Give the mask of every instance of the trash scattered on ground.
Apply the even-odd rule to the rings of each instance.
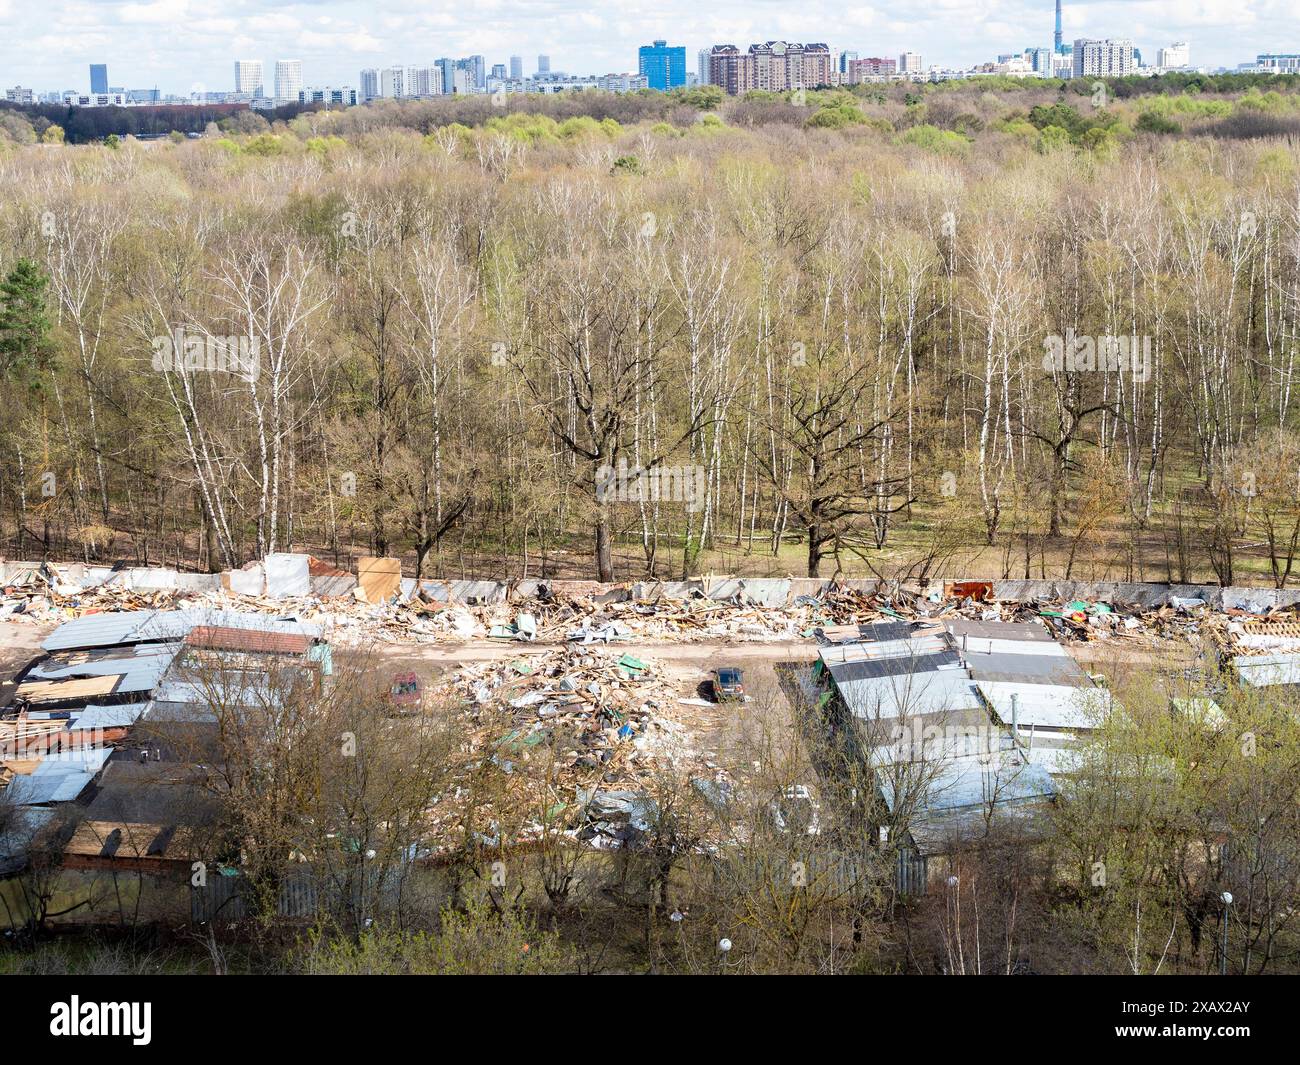
[[[653,665],[632,654],[593,648],[555,648],[523,660],[466,665],[450,676],[439,689],[462,709],[467,750],[474,765],[489,762],[512,780],[510,803],[521,803],[531,822],[520,838],[536,838],[544,832],[543,823],[598,847],[632,845],[655,822],[655,781],[664,773],[688,772],[707,780],[718,768],[692,746],[689,727],[668,714],[677,697],[672,685]]]
[[[1060,640],[1208,639],[1249,654],[1251,641],[1237,641],[1226,626],[1246,620],[1277,622],[1299,616],[1300,594],[1263,589],[974,580],[908,586],[884,581],[706,578],[690,581],[607,585],[576,581],[415,580],[401,576],[398,559],[361,558],[356,578],[309,555],[278,554],[221,575],[187,574],[158,569],[114,569],[44,563],[8,563],[0,590],[0,619],[50,624],[101,611],[159,608],[255,611],[277,617],[292,617],[328,628],[335,639],[400,643],[460,643],[483,639],[549,644],[614,645],[637,641],[692,642],[794,642],[842,629],[882,622],[956,618],[1020,622],[1041,618]],[[1259,644],[1258,651],[1288,649],[1286,642]]]
[[[527,760],[532,749],[542,746],[579,783],[630,786],[652,775],[656,757],[672,759],[688,753],[685,727],[666,716],[664,710],[676,700],[672,686],[641,658],[602,650],[556,648],[522,662],[496,662],[463,666],[447,682],[462,697],[470,717],[470,743],[492,750],[503,768],[516,758]],[[509,730],[494,737],[490,730],[502,727],[503,711]]]

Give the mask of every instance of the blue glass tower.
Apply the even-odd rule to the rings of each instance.
[[[642,46],[639,50],[639,73],[646,77],[649,88],[661,91],[686,85],[686,50],[684,46],[669,47],[665,40],[655,40],[651,46]]]

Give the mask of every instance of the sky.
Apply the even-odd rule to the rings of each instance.
[[[360,69],[394,64],[431,65],[436,58],[483,54],[490,65],[521,54],[526,75],[535,71],[537,53],[550,54],[552,71],[593,74],[636,70],[638,46],[659,39],[687,47],[689,71],[700,48],[717,43],[747,44],[775,39],[827,43],[833,50],[854,49],[864,56],[920,52],[926,65],[962,67],[1027,47],[1051,45],[1055,0],[882,0],[849,6],[841,0],[487,0],[379,0],[367,4],[342,0],[9,0],[0,0],[0,87],[89,90],[89,63],[108,63],[110,87],[159,88],[165,93],[234,90],[233,62],[236,58],[262,59],[269,91],[275,58],[301,58],[306,86],[358,85]],[[1157,48],[1175,41],[1189,41],[1193,65],[1234,66],[1262,52],[1300,52],[1299,0],[1102,0],[1086,3],[1064,0],[1065,40],[1079,36],[1132,38],[1151,63]]]

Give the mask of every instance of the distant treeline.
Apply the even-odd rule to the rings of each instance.
[[[108,136],[162,136],[174,131],[185,133],[202,133],[209,123],[218,122],[248,108],[246,104],[179,105],[113,107],[78,107],[61,104],[22,105],[3,103],[0,107],[17,112],[33,125],[38,135],[50,124],[62,127],[67,142],[77,144],[101,140]],[[269,119],[290,119],[308,108],[296,104],[264,112]]]
[[[1064,79],[1042,79],[995,75],[953,80],[910,87],[912,91],[923,90],[934,92],[955,91],[1018,90],[1039,87],[1072,91],[1079,95],[1090,95],[1097,80],[1105,83],[1111,96],[1121,99],[1154,94],[1176,95],[1186,93],[1239,93],[1253,89],[1263,90],[1294,91],[1300,84],[1300,75],[1279,75],[1259,73],[1235,73],[1211,74],[1174,72],[1160,75],[1133,75],[1122,77]],[[877,89],[883,87],[877,83],[853,88]]]
[[[1141,75],[1120,78],[1059,80],[989,76],[934,83],[865,83],[840,89],[868,101],[911,105],[939,95],[997,92],[1090,96],[1098,79],[1105,83],[1110,98],[1122,100],[1154,95],[1232,94],[1256,90],[1297,91],[1300,76],[1251,73],[1218,74],[1174,73],[1154,77]],[[210,123],[231,119],[238,112],[251,110],[245,104],[144,106],[85,108],[54,104],[22,105],[0,102],[0,108],[16,112],[32,124],[38,138],[49,124],[62,127],[67,143],[80,144],[101,140],[108,136],[162,136],[171,132],[202,133]],[[729,103],[720,88],[705,86],[663,93],[649,90],[623,94],[596,92],[569,93],[548,97],[511,97],[505,111],[545,115],[560,121],[579,115],[625,123],[661,120],[687,126],[700,111],[710,111],[740,103],[776,103],[789,95],[755,91]],[[426,132],[454,122],[477,128],[503,112],[487,94],[411,101],[375,101],[370,107],[377,109],[360,126],[397,125]],[[1294,133],[1293,123],[1263,116],[1251,116],[1215,133],[1231,136],[1264,136]],[[801,118],[801,113],[769,107],[762,115],[743,114],[741,125],[758,125]],[[291,105],[255,113],[270,121],[288,121],[305,112],[321,110],[323,105]]]

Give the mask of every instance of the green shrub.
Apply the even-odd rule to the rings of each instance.
[[[1144,132],[1160,134],[1168,134],[1181,132],[1182,128],[1178,123],[1153,111],[1144,111],[1139,117],[1135,127],[1138,132]]]
[[[932,125],[924,124],[912,127],[899,136],[900,143],[910,144],[937,154],[960,155],[969,151],[970,141],[959,133],[942,130]]]

